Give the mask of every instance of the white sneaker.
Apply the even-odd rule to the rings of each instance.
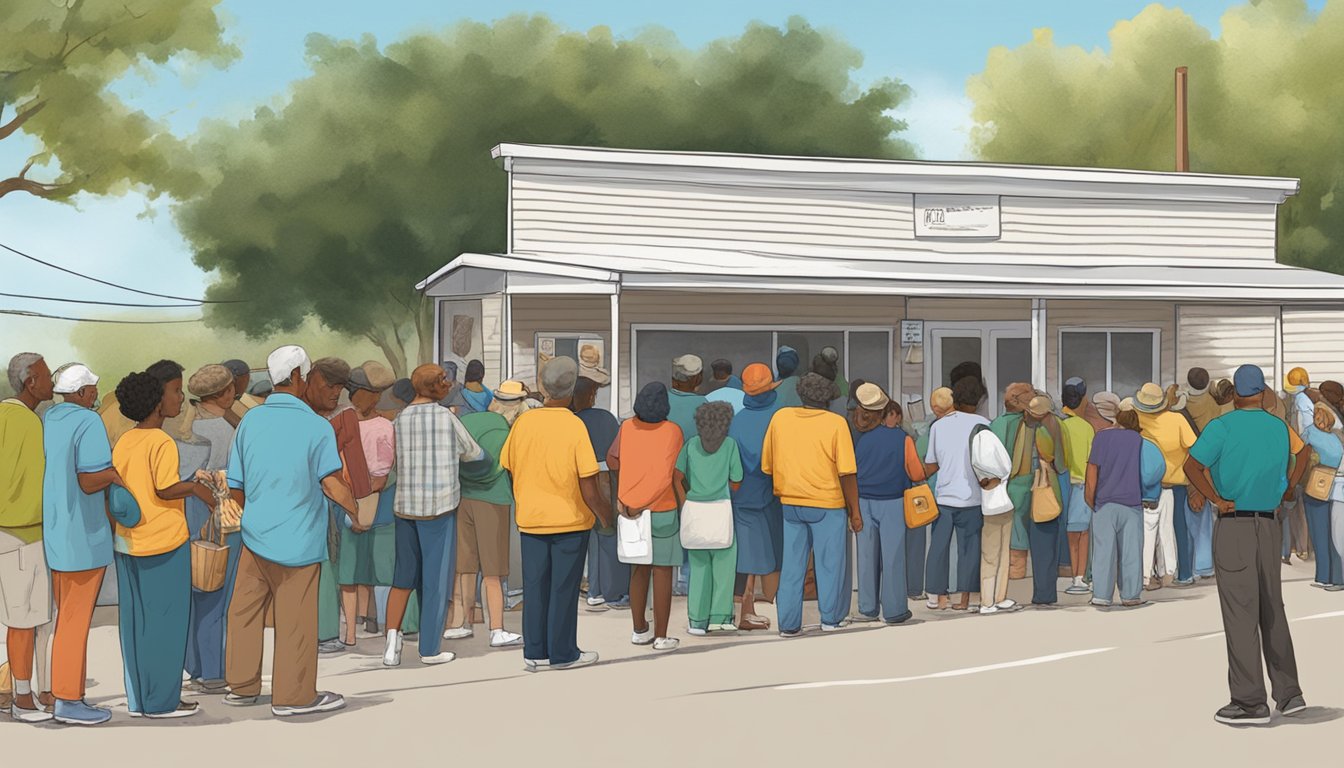
[[[643,646],[651,644],[655,641],[654,634],[652,626],[651,626],[643,632],[633,632],[631,638],[631,643],[638,646]]]
[[[459,627],[446,630],[443,635],[443,639],[448,640],[459,640],[471,638],[474,634],[474,630],[470,627]]]
[[[26,723],[37,723],[46,722],[52,720],[54,716],[41,708],[32,710],[26,709],[18,706],[17,704],[11,703],[8,713],[14,720]]]
[[[579,658],[572,662],[563,664],[555,664],[551,665],[551,669],[558,670],[566,670],[584,667],[594,664],[598,661],[598,654],[594,652],[581,651]]]
[[[199,705],[195,702],[180,702],[176,709],[166,712],[147,714],[143,716],[148,719],[176,719],[188,717],[198,714],[199,710]]]
[[[605,597],[589,597],[585,600],[588,606],[593,607],[605,605],[606,601]]]
[[[708,631],[709,630],[695,627],[688,627],[687,632],[691,635],[699,637],[708,635]]]
[[[986,605],[980,607],[978,611],[979,615],[991,615],[999,612],[999,607],[992,605]]]
[[[999,610],[1012,610],[1019,607],[1018,603],[1014,600],[1010,599],[1006,599],[1003,601],[998,603],[993,606]]]
[[[420,656],[421,663],[425,665],[436,665],[445,664],[453,661],[456,657],[454,653],[445,651],[433,656]]]
[[[383,658],[383,665],[389,667],[395,667],[401,665],[401,657],[403,645],[402,633],[398,630],[393,629],[389,629],[386,634],[386,643],[385,652]]]
[[[820,628],[824,632],[832,632],[841,630],[850,626],[852,624],[847,618],[836,625],[831,625],[823,623]]]
[[[490,645],[493,648],[497,648],[515,646],[522,644],[523,638],[521,635],[501,629],[492,631]]]
[[[551,667],[549,660],[541,660],[525,659],[525,670],[529,672],[534,672],[545,671]]]
[[[289,717],[323,713],[334,711],[344,708],[346,703],[342,696],[327,691],[319,691],[316,700],[309,705],[295,706],[272,706],[272,714],[277,717]]]
[[[653,650],[663,652],[668,652],[675,651],[679,646],[679,639],[666,637],[654,639]]]

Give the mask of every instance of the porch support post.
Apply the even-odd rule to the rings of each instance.
[[[1045,299],[1032,299],[1031,312],[1031,349],[1032,383],[1035,388],[1045,391],[1047,387],[1046,355],[1047,349],[1047,308]]]
[[[1274,370],[1268,377],[1269,388],[1277,393],[1284,389],[1284,379],[1287,372],[1285,366],[1283,343],[1283,305],[1274,306],[1275,313],[1274,318],[1275,329],[1274,342]]]
[[[512,300],[512,294],[506,290],[503,296],[504,303],[503,310],[503,366],[505,379],[512,379],[514,372],[513,347]]]
[[[607,363],[610,379],[611,412],[619,418],[620,412],[620,295],[619,284],[610,295],[610,339],[609,356]]]

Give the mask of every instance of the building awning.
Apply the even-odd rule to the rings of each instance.
[[[1219,261],[1216,267],[1195,262],[1142,264],[1007,264],[961,258],[944,263],[866,258],[808,258],[760,253],[648,248],[622,255],[462,254],[416,286],[431,296],[495,293],[614,293],[621,289],[642,290],[748,292],[798,292],[939,297],[1168,300],[1186,303],[1231,301],[1273,304],[1326,304],[1344,302],[1344,276],[1270,262],[1250,261]]]

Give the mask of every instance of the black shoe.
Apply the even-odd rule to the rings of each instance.
[[[1281,715],[1289,716],[1300,713],[1306,709],[1307,705],[1303,696],[1299,695],[1292,698],[1287,702],[1278,708]]]
[[[1236,704],[1230,704],[1217,711],[1214,719],[1221,724],[1240,726],[1253,725],[1268,725],[1271,720],[1271,715],[1268,707],[1263,705],[1252,711],[1247,710]]]

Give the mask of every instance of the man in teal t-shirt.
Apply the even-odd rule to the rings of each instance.
[[[1269,724],[1270,718],[1259,655],[1263,652],[1278,710],[1288,716],[1307,708],[1298,681],[1294,650],[1282,599],[1280,554],[1283,534],[1275,515],[1290,488],[1296,486],[1307,466],[1310,450],[1280,419],[1262,410],[1265,376],[1257,366],[1243,364],[1234,376],[1236,410],[1210,422],[1191,449],[1184,470],[1192,486],[1213,503],[1218,513],[1214,531],[1214,562],[1228,654],[1231,702],[1216,713],[1215,720],[1228,725]],[[1291,478],[1288,464],[1293,457],[1297,457]]]

